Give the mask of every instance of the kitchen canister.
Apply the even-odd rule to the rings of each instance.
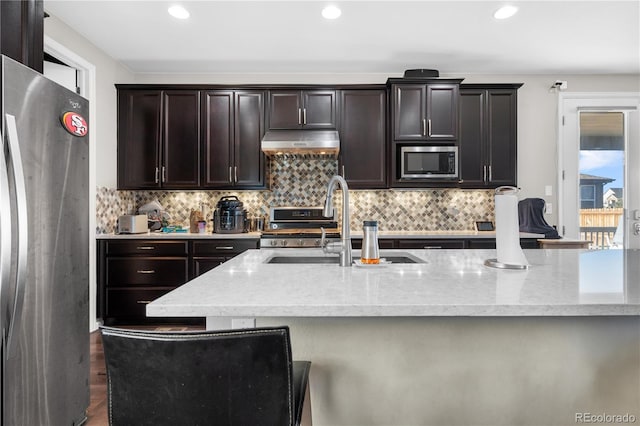
[[[361,253],[361,264],[379,264],[380,260],[377,230],[377,221],[363,221],[363,239]]]

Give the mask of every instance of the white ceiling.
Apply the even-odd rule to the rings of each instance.
[[[45,0],[45,10],[64,22],[116,60],[138,73],[385,73],[397,75],[407,68],[438,68],[441,74],[640,74],[640,1],[512,1],[520,10],[512,19],[496,21],[491,14],[505,1],[240,1],[193,1]],[[176,3],[184,5],[192,14],[187,21],[179,21],[167,14],[167,7]],[[330,2],[342,8],[342,16],[333,22],[321,18],[321,9]]]

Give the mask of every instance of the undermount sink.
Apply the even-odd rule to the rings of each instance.
[[[265,263],[274,264],[339,264],[339,256],[292,256],[274,255],[265,260]],[[424,263],[424,261],[408,253],[396,253],[387,255],[381,252],[381,258],[385,264],[407,264]],[[359,256],[354,255],[355,260],[359,258]]]

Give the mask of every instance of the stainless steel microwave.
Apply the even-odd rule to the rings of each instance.
[[[454,146],[434,146],[415,145],[411,146],[402,146],[400,151],[401,157],[401,178],[406,179],[445,178],[453,179],[458,177],[458,147]]]

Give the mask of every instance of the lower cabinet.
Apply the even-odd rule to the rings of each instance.
[[[414,249],[418,250],[423,249],[496,249],[496,242],[495,238],[456,238],[438,239],[426,238],[422,239],[412,238],[401,239],[389,238],[378,238],[379,249]],[[523,249],[539,249],[539,244],[536,238],[520,238],[520,244]],[[353,249],[361,249],[362,245],[362,239],[358,238],[353,238],[352,243]]]
[[[240,239],[236,240],[224,239],[193,240],[192,244],[192,277],[196,277],[206,272],[249,249],[259,249],[259,240],[255,239]]]
[[[97,264],[98,278],[97,313],[106,325],[120,324],[169,323],[203,323],[204,319],[182,318],[146,318],[146,305],[152,301],[218,265],[250,248],[259,248],[259,239],[163,240],[141,240],[98,240],[97,245],[98,260]]]

